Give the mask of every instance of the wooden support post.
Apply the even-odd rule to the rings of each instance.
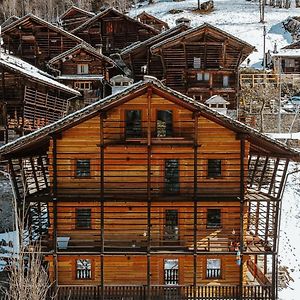
[[[105,207],[104,202],[104,158],[105,160],[104,153],[105,148],[104,139],[104,115],[100,113],[100,117],[99,115],[100,121],[100,160],[100,203],[101,209],[100,207],[100,212],[101,242],[100,252],[101,258],[101,299],[104,300],[104,253],[105,249],[104,240],[104,211]]]
[[[264,178],[266,172],[269,160],[269,158],[270,157],[266,156],[264,164],[261,175],[260,181],[258,186],[258,190],[260,190],[264,181],[265,176]]]
[[[274,186],[276,178],[276,176],[280,160],[281,159],[277,158],[275,164],[271,180],[268,192],[269,196],[270,195],[272,194],[272,190]]]
[[[47,177],[46,173],[46,169],[44,165],[44,163],[43,156],[39,156],[40,161],[41,165],[41,168],[43,175],[44,180],[46,188],[50,187],[49,186],[48,178]]]
[[[29,158],[32,171],[32,176],[33,174],[35,184],[37,191],[41,191],[40,190],[37,177],[35,170],[35,167],[34,162],[32,157]]]
[[[57,169],[57,136],[53,134],[52,138],[53,144],[52,150],[53,162],[53,247],[54,253],[53,257],[54,261],[54,280],[56,288],[58,287],[58,271],[57,242],[57,204],[58,198],[57,200],[58,189],[57,178],[58,174]]]
[[[11,157],[9,160],[9,168],[10,172],[14,187],[15,195],[16,193],[17,202],[20,203],[21,203],[21,197],[17,182],[16,175],[12,161]]]
[[[281,179],[280,185],[276,196],[277,199],[281,199],[282,197],[283,190],[286,182],[287,177],[287,173],[289,164],[289,159],[286,159],[284,168],[283,173]]]
[[[260,157],[258,154],[256,160],[254,167],[253,171],[252,169],[252,174],[250,183],[250,187],[251,187],[253,186],[256,172],[260,158]]]
[[[151,144],[152,140],[151,135],[151,106],[152,92],[152,88],[149,87],[147,93],[147,102],[148,106],[147,113],[147,299],[150,300],[151,298],[151,242],[151,154],[152,148],[151,150],[152,145]]]

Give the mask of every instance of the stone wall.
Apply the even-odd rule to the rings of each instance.
[[[13,229],[14,219],[13,196],[10,181],[4,176],[0,173],[0,232],[12,231]]]

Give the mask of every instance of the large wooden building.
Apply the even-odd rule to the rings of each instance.
[[[28,14],[3,28],[2,37],[4,42],[3,47],[7,51],[41,69],[45,69],[47,62],[52,58],[70,49],[83,42],[80,38],[32,14]]]
[[[232,35],[209,24],[205,23],[202,26],[185,31],[175,36],[164,40],[156,44],[151,47],[152,56],[156,55],[162,60],[162,66],[163,78],[168,86],[191,97],[200,102],[204,102],[213,95],[220,95],[230,102],[230,108],[236,108],[237,93],[239,89],[238,70],[240,65],[254,49],[254,47]]]
[[[289,161],[300,159],[299,153],[278,142],[171,89],[154,80],[136,83],[122,92],[106,98],[0,149],[1,160],[8,160],[17,198],[20,204],[25,196],[32,222],[28,236],[34,242],[40,235],[42,239],[43,253],[49,265],[50,279],[59,287],[57,299],[103,299],[107,300],[136,299],[171,300],[222,299],[277,300],[277,256],[280,207]],[[26,172],[25,179],[21,173]]]
[[[65,84],[81,92],[82,93],[85,104],[89,104],[106,96],[111,94],[111,89],[109,83],[111,77],[119,74],[123,74],[122,70],[118,68],[114,61],[97,51],[92,47],[86,44],[80,44],[50,60],[48,64],[50,70],[56,75],[56,79]]]
[[[143,41],[159,33],[158,30],[148,25],[144,24],[121,13],[113,8],[109,8],[102,12],[101,12],[78,27],[71,32],[76,35],[94,47],[102,49],[102,53],[108,56],[119,51],[133,43],[139,41]]]
[[[80,92],[66,86],[56,81],[53,77],[31,65],[16,57],[2,52],[0,56],[0,144],[8,142],[15,138],[33,131],[46,125],[54,122],[65,116],[68,112],[69,100],[81,96]]]

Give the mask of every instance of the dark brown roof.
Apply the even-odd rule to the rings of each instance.
[[[287,157],[300,162],[300,152],[291,148],[280,142],[267,136],[248,126],[225,115],[218,113],[205,105],[194,101],[194,99],[188,97],[163,85],[161,82],[153,78],[148,78],[147,81],[141,81],[116,94],[110,96],[96,102],[59,120],[40,129],[3,146],[0,149],[0,156],[12,155],[23,154],[29,149],[37,149],[46,143],[55,132],[60,132],[74,126],[79,123],[96,115],[101,111],[106,111],[117,105],[121,102],[127,101],[145,93],[150,86],[153,90],[153,92],[181,105],[195,112],[199,112],[203,116],[239,134],[244,134],[251,145],[251,151],[280,157]]]
[[[138,15],[137,14],[137,18],[141,18],[145,16],[146,17],[150,19],[152,19],[157,23],[162,25],[165,26],[166,29],[169,29],[169,27],[168,23],[167,23],[156,17],[144,11]]]
[[[80,8],[73,5],[74,6],[69,7],[59,18],[62,20],[70,14],[75,13],[73,12],[78,12],[88,17],[92,17],[96,14],[92,12],[90,12]]]
[[[101,12],[90,19],[78,27],[74,29],[70,32],[75,33],[76,33],[92,24],[99,19],[100,19],[106,16],[110,13],[114,13],[116,15],[121,16],[130,21],[135,23],[140,26],[149,31],[151,31],[156,34],[160,33],[159,32],[159,31],[148,25],[144,24],[139,21],[132,18],[126,15],[111,7],[105,10],[106,11]]]

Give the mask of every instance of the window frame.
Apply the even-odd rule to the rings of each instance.
[[[210,257],[212,258],[208,258],[206,259],[205,270],[205,277],[203,278],[208,279],[222,279],[222,272],[223,274],[222,269],[223,269],[222,266],[222,259],[217,257]],[[215,269],[209,269],[208,266],[208,262],[213,260],[218,260],[219,262],[220,267]],[[219,275],[217,276],[208,276],[208,270],[217,270],[219,271]]]
[[[230,80],[229,75],[223,75],[222,82],[224,88],[228,88],[229,86],[229,78]]]
[[[78,64],[77,65],[77,75],[85,75],[89,74],[89,64],[85,63],[80,63]]]
[[[173,110],[163,109],[157,109],[156,112],[156,137],[159,138],[164,138],[173,137],[174,129],[173,125],[174,123],[174,115]],[[158,136],[158,116],[160,112],[171,112],[171,124],[169,124],[165,121],[166,126],[165,131],[165,135],[161,136]],[[169,127],[168,129],[168,125],[170,125]]]
[[[75,275],[75,280],[81,280],[86,281],[95,279],[94,278],[94,274],[93,265],[94,267],[93,259],[89,258],[76,258],[75,261],[74,266],[75,264],[75,273],[74,271]],[[87,278],[78,278],[78,261],[82,261],[83,260],[90,261],[90,276]]]
[[[222,210],[219,208],[208,208],[206,211],[206,229],[217,229],[222,228]],[[212,211],[219,211],[219,219],[218,217],[219,221],[217,225],[217,223],[212,223],[212,221],[209,225],[209,212],[211,212]],[[214,224],[216,225],[211,225]]]
[[[74,89],[75,89],[79,91],[92,91],[92,82],[90,81],[75,81],[74,84]]]
[[[125,110],[124,111],[124,135],[126,140],[135,139],[141,139],[143,136],[143,121],[142,117],[143,117],[142,109],[127,109]],[[128,123],[127,117],[129,112],[132,112],[135,111],[139,112],[140,116],[140,122],[139,135],[132,136],[134,135],[127,132],[128,130],[127,126],[128,128],[127,121]]]
[[[76,160],[75,158],[74,171],[75,175],[74,177],[78,179],[87,179],[91,178],[91,159],[83,158],[77,158]],[[87,175],[81,176],[83,175],[79,175],[78,170],[79,172],[78,167],[78,162],[80,161],[88,161],[89,163],[89,174]]]
[[[201,69],[202,62],[201,57],[198,57],[194,56],[193,59],[193,69],[197,69],[197,70]]]
[[[77,207],[79,208],[75,208],[75,228],[78,230],[88,230],[92,229],[92,209],[87,207]],[[79,210],[84,211],[82,210],[89,211],[89,226],[79,226],[78,223],[79,219],[78,221],[78,212]]]
[[[179,194],[180,192],[180,160],[178,159],[173,158],[171,159],[165,159],[164,162],[164,192],[170,194]],[[168,160],[169,161],[177,161],[177,179],[178,179],[176,183],[177,187],[176,188],[168,189],[167,185],[168,185],[167,179],[166,174],[167,176],[167,168],[166,168]],[[170,178],[174,178],[174,176],[172,175],[170,175]]]
[[[210,179],[217,179],[222,178],[223,174],[223,160],[218,158],[210,158],[208,159],[207,160],[207,178]],[[219,170],[217,174],[215,171],[215,168],[213,168],[213,169],[209,166],[211,161],[218,161],[219,166]]]

